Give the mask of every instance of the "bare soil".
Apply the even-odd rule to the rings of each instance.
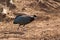
[[[49,9],[41,7],[41,5],[39,5],[39,1],[37,0],[15,0],[14,2],[17,8],[15,9],[11,9],[9,12],[9,16],[13,16],[11,15],[15,16],[14,15],[13,13],[16,12],[23,12],[29,15],[37,15],[37,19],[30,23],[26,25],[24,26],[26,27],[23,27],[21,26],[18,31],[17,28],[20,26],[17,24],[13,24],[13,20],[8,19],[8,21],[4,20],[5,21],[0,22],[0,40],[60,40],[60,13],[59,9],[60,5],[59,7],[55,9],[51,7],[51,9],[49,5]],[[57,6],[59,4],[58,2]],[[47,5],[46,3],[45,5]],[[44,0],[43,1],[44,3]],[[46,10],[45,11],[45,9],[46,9]],[[50,12],[50,10],[51,10],[51,11]],[[11,12],[10,13],[10,11],[11,11]],[[7,15],[8,15],[8,14],[7,13]]]

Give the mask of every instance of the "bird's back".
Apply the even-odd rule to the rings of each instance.
[[[31,22],[32,20],[32,18],[28,16],[29,17],[25,16],[26,17],[22,16],[20,16],[14,19],[16,20],[14,20],[18,25],[18,23],[21,24],[26,24]]]

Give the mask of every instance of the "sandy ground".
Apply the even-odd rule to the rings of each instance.
[[[29,0],[22,0],[24,1],[20,0],[18,1],[14,1],[16,6],[18,7],[15,9],[10,10],[13,12],[8,14],[10,15],[14,15],[11,13],[16,12],[24,12],[29,15],[37,15],[38,16],[37,19],[32,22],[28,24],[23,28],[20,27],[18,31],[17,28],[19,27],[18,24],[13,24],[13,20],[8,22],[0,22],[0,40],[60,40],[60,12],[50,12],[52,13],[47,12],[43,11],[45,10],[41,10],[37,4],[37,2],[35,5],[35,1]],[[32,3],[34,3],[34,4],[30,6],[31,5],[28,5]]]

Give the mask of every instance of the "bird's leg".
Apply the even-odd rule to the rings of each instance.
[[[21,26],[19,23],[19,28]]]
[[[26,31],[26,28],[24,27],[25,25],[24,23],[23,27],[23,31]]]
[[[25,25],[24,23],[23,28]]]
[[[22,28],[24,28],[25,24],[24,25],[23,23]]]
[[[19,23],[19,27],[16,29],[19,30],[20,25]]]

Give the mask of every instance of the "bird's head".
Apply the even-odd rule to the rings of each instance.
[[[35,19],[38,17],[35,15],[30,16]]]
[[[35,15],[33,15],[33,17],[38,17]]]
[[[36,18],[37,16],[36,15],[32,15],[31,17]]]

